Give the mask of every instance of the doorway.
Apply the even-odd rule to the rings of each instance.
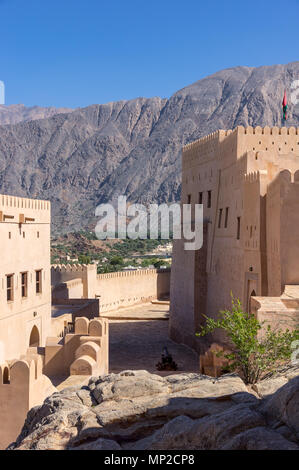
[[[35,326],[34,325],[31,331],[29,342],[29,346],[32,347],[39,347],[40,339],[39,331],[37,327]]]

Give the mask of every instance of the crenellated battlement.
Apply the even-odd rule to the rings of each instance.
[[[95,265],[79,264],[58,264],[54,265],[51,265],[51,270],[54,272],[59,273],[70,272],[68,273],[77,272],[82,272],[87,270],[91,270],[95,269]]]
[[[269,185],[270,190],[272,191],[281,186],[281,183],[286,183],[287,185],[294,186],[298,186],[299,180],[299,170],[293,172],[287,169],[286,169],[279,172]]]
[[[263,127],[259,126],[254,127],[250,126],[238,126],[233,129],[223,130],[221,129],[214,132],[192,142],[187,144],[183,147],[183,151],[187,150],[218,139],[227,137],[232,134],[236,134],[259,135],[299,135],[299,127],[279,127],[275,126],[271,127],[267,126]]]
[[[258,171],[254,171],[243,175],[243,178],[244,184],[249,184],[257,182],[260,182],[261,178],[267,178],[268,176],[268,174],[266,170],[260,170]]]
[[[190,151],[188,150],[193,150],[198,148],[206,144],[210,143],[214,141],[218,141],[220,136],[224,137],[228,135],[233,131],[230,130],[218,130],[214,132],[194,141],[183,146],[183,151],[184,153]]]
[[[183,172],[197,167],[199,164],[210,163],[214,160],[220,159],[220,166],[228,166],[233,163],[236,159],[240,159],[246,152],[251,151],[259,152],[264,151],[276,155],[285,155],[287,154],[299,156],[299,127],[267,127],[238,126],[232,130],[219,130],[188,144],[183,147],[182,154],[182,162]]]
[[[231,131],[219,130],[188,144],[184,146],[182,151],[183,159],[183,167],[187,166],[188,167],[192,166],[197,160],[200,154],[201,160],[206,159],[210,159],[211,155],[214,154],[219,144]]]
[[[12,208],[27,209],[31,209],[41,211],[50,211],[50,201],[18,197],[14,196],[0,194],[0,208]]]
[[[244,175],[243,178],[245,184],[249,184],[254,183],[260,180],[260,175],[259,171],[255,171]]]
[[[97,277],[98,280],[110,279],[114,279],[128,277],[137,277],[142,276],[155,275],[158,273],[170,272],[170,268],[162,269],[157,269],[153,268],[155,269],[144,269],[128,271],[121,271],[109,273],[102,274],[98,274]]]
[[[50,219],[51,205],[49,201],[43,200],[32,199],[0,194],[0,223],[23,224],[50,224]]]
[[[299,135],[299,126],[298,128],[292,127],[270,127],[266,126],[263,128],[259,126],[254,127],[250,126],[245,127],[241,126],[239,126],[235,129],[237,129],[238,133],[242,134],[253,135]]]

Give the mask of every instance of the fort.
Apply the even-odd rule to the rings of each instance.
[[[77,376],[80,383],[87,376],[108,374],[109,370],[109,327],[108,320],[99,316],[104,312],[150,301],[169,294],[170,276],[169,270],[147,270],[97,275],[96,265],[50,265],[50,232],[51,214],[49,202],[4,195],[0,195],[0,234],[2,253],[0,272],[0,420],[0,448],[2,449],[15,440],[23,425],[28,411],[33,407],[42,403],[44,399],[56,390],[55,385]]]
[[[69,379],[83,382],[91,376],[102,376],[109,373],[109,312],[116,313],[114,320],[130,307],[135,308],[135,319],[142,304],[164,300],[170,294],[169,336],[176,342],[190,347],[199,354],[198,370],[214,377],[221,373],[222,362],[215,354],[216,349],[230,349],[227,338],[217,332],[204,339],[199,339],[194,335],[205,321],[205,315],[216,317],[219,311],[231,306],[231,292],[240,299],[245,309],[266,323],[284,328],[294,328],[299,319],[299,270],[297,265],[299,229],[299,128],[282,128],[238,127],[232,131],[220,130],[184,147],[182,158],[182,204],[203,204],[204,210],[203,248],[192,251],[184,250],[185,239],[174,241],[172,269],[148,269],[97,275],[96,265],[50,265],[50,234],[51,212],[50,202],[0,195],[0,234],[2,253],[0,272],[0,420],[0,448],[5,448],[14,441],[20,432],[28,411],[54,392],[59,384],[70,384]],[[123,362],[127,364],[128,331],[127,323],[123,328],[126,332],[121,351]],[[138,350],[142,361],[146,351],[143,336],[134,351]],[[155,326],[147,324],[144,335],[153,334]]]
[[[240,299],[245,310],[254,312],[259,319],[293,328],[299,319],[299,271],[297,263],[298,254],[299,220],[299,128],[244,127],[240,126],[233,130],[221,130],[185,146],[182,153],[182,185],[181,204],[203,204],[204,218],[204,241],[202,249],[197,251],[184,251],[184,240],[175,240],[171,278],[170,335],[175,341],[189,345],[199,352],[201,372],[218,374],[222,363],[211,354],[212,349],[230,347],[225,337],[216,332],[207,339],[199,339],[194,335],[205,321],[204,314],[216,318],[220,310],[231,307],[231,293]]]

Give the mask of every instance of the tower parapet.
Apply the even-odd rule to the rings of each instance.
[[[32,199],[0,194],[0,222],[8,222],[21,224],[28,223],[50,223],[50,215],[51,205],[49,201],[45,200]]]

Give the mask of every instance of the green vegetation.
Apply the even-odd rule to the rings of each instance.
[[[99,263],[97,271],[99,274],[102,273],[115,272],[124,269],[126,266],[147,268],[153,267],[158,269],[162,266],[170,266],[169,260],[156,258],[149,258],[143,259],[140,264],[136,259],[128,259],[125,261],[122,257],[118,256],[114,256],[109,259],[106,263],[100,264]]]
[[[166,253],[160,253],[154,256],[152,252],[159,246],[163,246],[169,243],[171,240],[156,239],[158,240],[144,239],[139,239],[133,240],[128,238],[124,240],[106,240],[99,243],[93,231],[82,231],[74,233],[66,234],[52,241],[51,264],[71,264],[75,263],[88,264],[95,260],[98,264],[98,273],[105,273],[119,271],[129,266],[134,267],[148,267],[153,266],[158,268],[164,265],[170,265],[171,257]]]
[[[165,259],[153,258],[148,258],[143,260],[142,259],[141,266],[145,268],[150,266],[154,266],[155,268],[159,268],[164,265],[166,265],[168,264],[166,260],[165,262]]]
[[[138,239],[134,240],[126,238],[128,239],[118,241],[114,244],[107,242],[107,246],[110,251],[105,253],[102,257],[99,257],[98,273],[104,273],[118,271],[127,266],[148,268],[147,267],[152,266],[159,268],[163,265],[170,265],[170,259],[168,259],[164,256],[148,257],[149,252],[150,253],[159,246],[168,244],[171,240],[162,240]]]
[[[213,331],[218,328],[225,331],[233,346],[233,351],[230,353],[219,352],[216,354],[228,360],[228,370],[241,372],[246,383],[253,384],[260,380],[264,374],[275,371],[277,366],[290,360],[292,352],[292,343],[299,339],[299,331],[296,330],[292,332],[288,330],[284,331],[280,329],[274,331],[270,326],[267,326],[261,337],[258,334],[265,323],[257,321],[254,315],[243,311],[240,301],[232,296],[232,307],[231,311],[227,310],[221,311],[219,318],[216,320],[206,316],[206,324],[196,336],[203,336]]]
[[[78,263],[81,264],[90,264],[91,262],[91,257],[87,255],[81,254],[79,254],[78,259]]]
[[[115,251],[124,257],[127,257],[135,253],[142,255],[152,251],[160,245],[164,245],[168,244],[171,240],[156,239],[158,240],[144,239],[138,239],[134,240],[127,238],[116,243],[111,247],[113,251]]]
[[[88,240],[97,240],[97,238],[94,231],[84,231],[82,230],[78,232],[77,233]]]

